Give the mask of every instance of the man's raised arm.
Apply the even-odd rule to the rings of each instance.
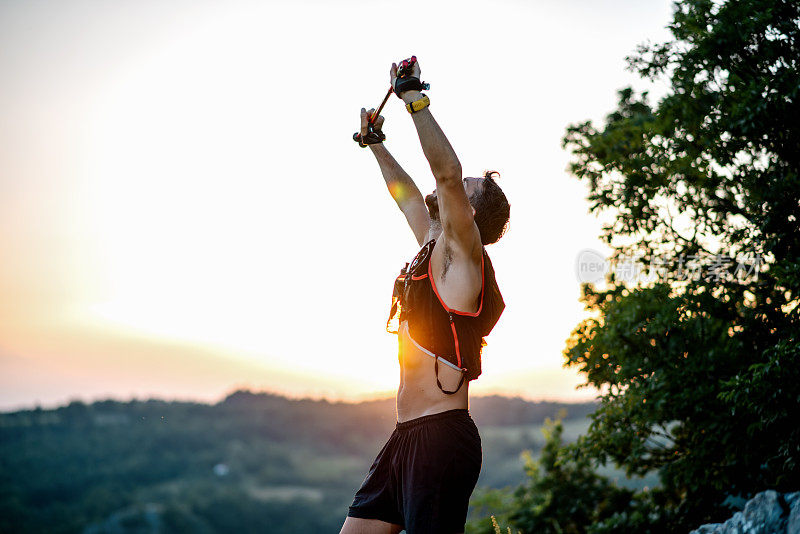
[[[445,238],[462,251],[474,257],[481,257],[481,241],[478,229],[474,222],[474,213],[462,183],[462,169],[456,153],[431,113],[430,108],[426,106],[422,109],[414,112],[412,116],[425,157],[428,161],[436,182],[441,222]],[[419,90],[408,90],[398,95],[407,104],[419,101],[423,95]],[[391,64],[390,79],[394,88],[397,75],[397,64]],[[412,76],[419,78],[421,72],[418,63],[414,63],[412,72]]]
[[[382,142],[368,145],[378,163],[388,189],[391,195],[406,218],[419,244],[424,244],[430,225],[430,219],[421,193],[412,179],[389,152]],[[361,112],[361,132],[363,136],[367,133],[368,120],[374,110],[367,111],[362,107]],[[384,121],[384,117],[380,116],[375,121],[374,129],[380,131]]]
[[[434,118],[428,106],[420,111],[413,113],[412,116],[421,144],[424,154],[430,166],[438,187],[443,182],[452,181],[460,186],[462,175],[461,165],[455,152],[442,130]],[[423,96],[420,91],[409,90],[403,93],[402,100],[407,104],[418,100]]]

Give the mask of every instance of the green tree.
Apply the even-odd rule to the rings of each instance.
[[[511,524],[525,532],[533,532],[545,534],[576,534],[584,531],[586,525],[600,521],[628,503],[631,496],[629,491],[615,487],[606,479],[597,474],[588,457],[567,455],[562,439],[563,428],[560,422],[549,422],[545,430],[546,444],[538,461],[527,455],[525,468],[529,481],[515,491],[514,510],[509,518]]]
[[[524,453],[527,481],[510,495],[499,490],[491,490],[474,499],[471,506],[487,509],[501,526],[510,525],[512,532],[547,534],[576,534],[585,532],[588,525],[601,522],[625,510],[632,498],[632,491],[618,487],[597,473],[589,457],[574,454],[574,450],[564,444],[562,436],[563,428],[561,421],[554,422],[548,419],[543,430],[546,441],[538,459],[534,459],[529,452]],[[471,522],[469,531],[481,534],[488,534],[496,531],[490,517],[484,512],[487,517]]]
[[[670,90],[656,103],[630,89],[621,90],[618,107],[600,128],[589,122],[569,126],[563,144],[573,152],[572,174],[589,184],[591,211],[614,214],[603,233],[617,263],[633,257],[662,274],[648,281],[627,281],[610,273],[602,290],[585,284],[582,298],[593,316],[575,327],[565,350],[567,365],[580,369],[589,384],[604,392],[588,434],[577,445],[576,453],[624,467],[630,475],[658,471],[662,485],[646,499],[639,495],[636,502],[676,530],[719,519],[730,513],[723,505],[728,496],[747,496],[765,488],[797,489],[800,434],[800,338],[800,103],[800,4],[795,0],[682,0],[676,3],[669,42],[640,46],[628,64],[644,78],[666,80]],[[737,262],[750,256],[749,271],[737,271]],[[698,264],[700,276],[685,276]],[[614,518],[620,532],[624,516]]]
[[[678,532],[729,516],[730,497],[747,497],[766,488],[788,491],[800,488],[800,238],[800,3],[795,0],[680,0],[675,2],[670,41],[639,46],[628,64],[645,79],[666,81],[668,92],[655,104],[629,88],[620,91],[618,105],[600,128],[589,122],[569,126],[562,144],[573,152],[571,172],[589,186],[590,210],[613,215],[602,231],[617,264],[635,258],[660,276],[630,281],[611,272],[602,288],[584,284],[582,297],[591,316],[574,329],[565,348],[566,365],[580,370],[588,384],[604,392],[588,433],[573,446],[561,446],[558,439],[551,439],[538,469],[528,468],[529,481],[498,514],[522,532]],[[590,472],[588,461],[595,465],[612,462],[634,476],[657,472],[662,483],[654,490],[635,492],[623,506],[613,497],[625,494]],[[735,265],[749,256],[751,263],[739,272]]]

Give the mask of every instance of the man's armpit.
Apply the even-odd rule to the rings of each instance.
[[[443,260],[441,274],[440,279],[443,284],[446,280],[446,276],[452,264],[453,260],[453,251],[451,245],[445,240],[444,248],[443,253]]]

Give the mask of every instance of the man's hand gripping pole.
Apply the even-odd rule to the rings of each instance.
[[[378,121],[379,116],[381,111],[385,105],[394,89],[390,88],[378,109],[366,116],[367,124],[363,125],[363,114],[362,117],[362,125],[361,132],[356,132],[353,136],[353,140],[357,142],[362,147],[383,142],[387,138],[381,129],[383,120]],[[362,114],[364,112],[362,108]]]
[[[414,68],[417,61],[416,55],[410,58],[402,60],[397,70],[397,77],[394,87],[390,87],[379,107],[373,112],[368,114],[367,120],[366,131],[365,131],[362,123],[362,132],[357,132],[353,135],[353,139],[362,147],[383,142],[386,138],[381,130],[382,120],[377,124],[380,113],[393,92],[399,96],[404,91],[413,88],[429,89],[430,85],[420,81],[418,77],[413,76]]]

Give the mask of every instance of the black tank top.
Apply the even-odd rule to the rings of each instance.
[[[409,333],[413,340],[436,356],[437,383],[442,391],[449,394],[456,393],[464,380],[475,380],[481,373],[481,350],[485,344],[484,337],[490,333],[505,308],[505,304],[496,282],[494,270],[486,250],[482,249],[482,285],[477,304],[477,311],[473,313],[457,311],[447,307],[437,292],[430,264],[430,260],[436,241],[432,240],[424,245],[412,262],[404,267],[395,281],[392,303],[387,329],[391,332],[397,332],[397,326],[407,319]],[[439,357],[462,369],[462,379],[455,391],[444,391],[438,379],[438,363]]]

